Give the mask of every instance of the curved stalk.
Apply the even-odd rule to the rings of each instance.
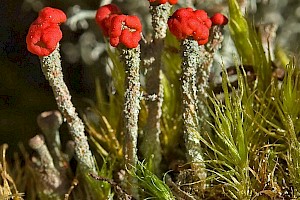
[[[53,53],[48,56],[40,57],[41,65],[42,70],[45,76],[49,83],[52,88],[59,111],[61,112],[68,125],[69,131],[75,143],[75,155],[78,162],[79,168],[85,173],[89,172],[96,173],[96,164],[89,148],[88,142],[84,132],[84,125],[82,121],[79,117],[71,100],[71,96],[67,87],[63,79],[63,75],[62,70],[59,49],[59,44]]]

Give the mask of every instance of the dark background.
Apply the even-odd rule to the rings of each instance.
[[[76,3],[80,4],[85,9],[96,9],[98,5],[99,1],[86,1],[82,2],[70,1],[38,1],[9,0],[1,3],[0,16],[1,21],[0,26],[0,127],[0,144],[9,143],[9,151],[15,151],[19,142],[27,144],[28,139],[41,132],[36,123],[36,118],[38,114],[44,111],[56,109],[55,101],[50,87],[44,77],[41,70],[38,57],[27,51],[25,40],[29,26],[37,18],[37,11],[40,7],[51,6],[65,11]],[[80,110],[83,103],[83,97],[85,97],[93,99],[93,85],[84,84],[85,80],[86,68],[82,67],[82,62],[80,61],[71,64],[64,62],[63,65],[65,80],[73,97],[73,100]],[[64,33],[62,43],[67,39],[76,41],[82,31],[72,32],[65,26],[61,26]],[[64,133],[62,137],[67,137],[68,133]],[[65,60],[64,55],[62,52],[62,60]]]

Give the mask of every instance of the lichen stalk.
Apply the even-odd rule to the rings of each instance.
[[[150,164],[150,169],[159,176],[160,163],[162,158],[161,152],[160,135],[161,133],[160,120],[162,113],[163,94],[162,75],[162,65],[161,58],[164,45],[164,38],[166,37],[167,23],[171,7],[171,5],[167,4],[162,4],[160,5],[150,6],[150,12],[152,17],[153,37],[153,41],[147,47],[147,53],[151,56],[152,60],[146,68],[147,71],[146,76],[146,90],[147,94],[156,97],[152,99],[148,99],[147,104],[148,112],[148,116],[145,128],[144,129],[144,137],[141,146],[141,151],[148,164]]]
[[[54,199],[61,199],[68,189],[70,184],[65,174],[60,172],[54,165],[53,158],[52,158],[48,149],[44,141],[43,136],[39,135],[34,136],[36,137],[31,138],[29,142],[29,146],[37,152],[38,158],[33,157],[34,171],[37,176],[38,184],[37,184],[41,192],[40,195],[41,198]]]
[[[183,110],[182,114],[183,120],[183,127],[184,131],[183,135],[185,143],[186,151],[186,155],[188,162],[190,162],[192,170],[194,171],[196,175],[195,179],[201,180],[199,185],[201,189],[205,189],[205,184],[206,174],[203,153],[200,143],[199,126],[198,117],[198,106],[197,85],[197,81],[196,76],[198,67],[200,62],[199,57],[200,59],[199,52],[199,46],[196,40],[190,39],[186,39],[181,42],[182,58],[182,65],[181,63],[182,73],[181,79],[182,85],[182,100]]]
[[[223,40],[223,36],[221,32],[222,28],[221,26],[213,26],[211,30],[210,31],[210,37],[209,42],[205,45],[201,45],[199,48],[200,52],[199,55],[200,63],[199,67],[197,71],[197,77],[198,81],[197,85],[198,93],[198,108],[199,122],[200,132],[210,132],[211,130],[210,126],[208,123],[210,116],[207,106],[206,100],[207,100],[208,95],[209,81],[211,69],[215,52],[220,48],[221,48],[221,44]]]
[[[88,142],[84,132],[84,125],[82,121],[79,117],[71,100],[71,96],[69,91],[63,79],[63,75],[62,70],[59,49],[59,44],[57,47],[49,56],[40,57],[41,65],[42,70],[45,76],[49,83],[52,88],[59,111],[61,112],[68,125],[69,131],[75,143],[75,154],[78,164],[79,168],[84,172],[89,172],[96,173],[96,165],[94,159],[90,150]]]
[[[137,155],[137,149],[138,127],[138,118],[140,107],[140,79],[139,75],[140,69],[140,45],[136,48],[130,49],[123,47],[119,49],[125,68],[125,83],[124,106],[123,114],[124,116],[124,135],[125,137],[123,146],[124,152],[125,167],[129,172],[134,170],[138,160]],[[127,192],[132,195],[136,198],[138,196],[137,183],[137,179],[133,177],[127,172]]]
[[[63,154],[62,153],[60,137],[59,130],[60,127],[63,122],[62,117],[60,112],[55,110],[56,111],[47,111],[40,114],[37,118],[37,122],[39,126],[46,138],[46,142],[54,162],[55,167],[58,168],[64,168],[65,166],[65,159]]]
[[[170,4],[166,3],[167,4],[163,4],[152,6],[151,4],[150,9],[150,11],[152,18],[153,36],[154,40],[161,40],[165,38],[166,36],[166,31],[168,27],[167,22],[169,17],[170,11],[172,6]]]

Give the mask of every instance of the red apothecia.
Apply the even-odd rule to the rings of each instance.
[[[172,5],[177,3],[178,0],[149,0],[150,3],[163,4],[164,4],[168,2]]]
[[[209,18],[207,14],[204,10],[194,10],[191,8],[180,8],[174,12],[172,16],[168,19],[168,25],[171,33],[176,37],[181,40],[191,37],[198,42],[199,46],[207,43],[209,38],[209,31],[212,25],[224,25],[228,22],[227,18],[223,15],[219,13],[215,14],[212,18]]]
[[[37,19],[32,23],[30,27],[26,38],[27,48],[30,52],[37,55],[41,57],[50,55],[55,49],[58,43],[62,37],[62,33],[59,26],[61,23],[65,22],[67,18],[63,11],[50,7],[46,7],[40,11]]]
[[[117,47],[120,44],[122,44],[128,48],[136,48],[138,45],[141,38],[142,26],[140,21],[137,16],[127,15],[123,15],[120,10],[117,6],[113,4],[109,4],[101,7],[97,10],[96,19],[97,23],[103,31],[103,34],[110,38],[110,43],[113,47]]]

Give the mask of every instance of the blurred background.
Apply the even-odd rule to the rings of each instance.
[[[0,14],[1,21],[0,26],[0,65],[1,69],[0,76],[0,144],[9,143],[9,152],[16,151],[18,143],[23,142],[26,147],[28,139],[41,132],[36,123],[36,118],[41,112],[56,109],[55,101],[51,90],[40,69],[39,58],[27,51],[25,40],[29,26],[36,19],[38,11],[44,7],[49,6],[61,9],[66,13],[69,19],[73,16],[71,20],[61,26],[63,33],[63,38],[61,42],[61,52],[65,79],[73,98],[74,104],[80,113],[92,102],[95,101],[95,79],[99,77],[102,87],[108,85],[109,73],[107,54],[104,50],[108,47],[104,40],[99,29],[91,17],[99,6],[111,1],[87,0],[6,0],[2,0]],[[278,27],[277,31],[276,44],[285,50],[290,55],[298,56],[300,40],[300,0],[241,0],[240,2],[246,12],[258,23],[272,23]],[[144,35],[150,33],[150,19],[148,11],[148,0],[117,0],[112,2],[119,6],[124,13],[138,15],[143,19]],[[193,5],[200,9],[207,9],[208,13],[221,12],[226,13],[226,0],[179,0],[178,7]],[[228,36],[221,52],[224,59],[235,52]],[[68,138],[67,130],[64,126],[62,137]]]

